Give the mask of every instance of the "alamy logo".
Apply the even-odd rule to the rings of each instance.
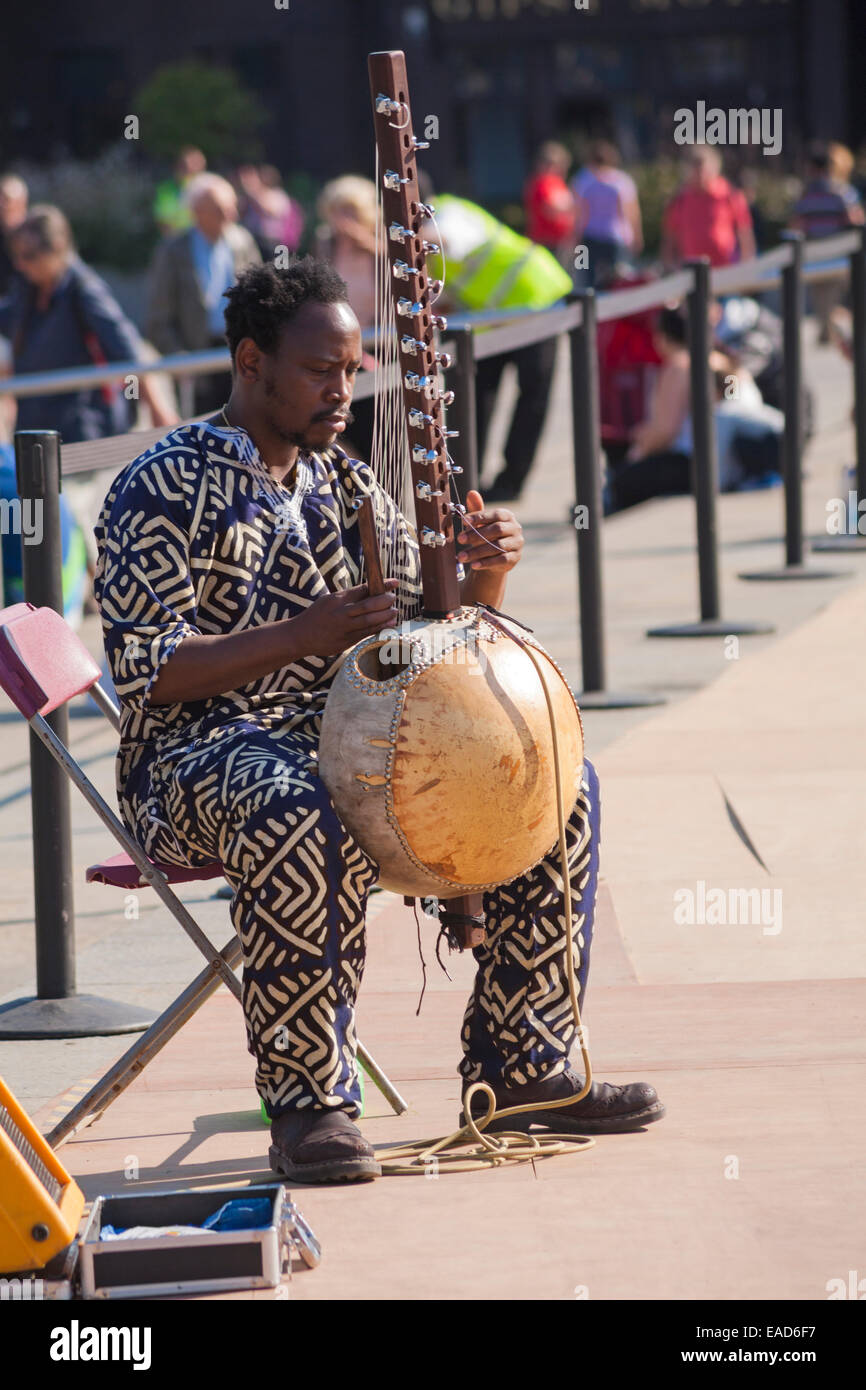
[[[44,1283],[42,1279],[31,1276],[22,1277],[0,1278],[0,1301],[41,1301],[44,1297]]]
[[[761,145],[764,156],[780,154],[782,142],[782,108],[739,108],[735,109],[707,108],[706,101],[697,101],[696,109],[680,108],[674,112],[674,141],[680,145]]]
[[[50,1358],[57,1361],[131,1361],[135,1371],[149,1369],[151,1364],[151,1328],[145,1327],[80,1326],[78,1319],[73,1319],[68,1327],[54,1327],[51,1334]]]
[[[847,1282],[841,1278],[830,1279],[825,1286],[828,1296],[828,1301],[839,1300],[846,1300],[863,1301],[866,1297],[866,1279],[859,1277],[858,1271],[849,1269]]]
[[[473,628],[465,632],[465,640],[456,642],[449,632],[434,628],[426,631],[423,642],[414,633],[411,623],[405,620],[399,629],[383,629],[379,635],[383,640],[377,654],[382,667],[393,665],[400,670],[416,659],[467,666],[469,674],[482,674],[486,666],[486,654],[480,643],[477,631]]]
[[[28,545],[41,543],[43,532],[43,503],[41,499],[24,499],[23,503],[17,496],[10,499],[4,498],[0,499],[0,535],[22,535],[24,544]]]
[[[705,880],[698,880],[694,889],[681,888],[674,891],[674,922],[680,925],[761,925],[763,935],[776,935],[782,930],[782,889],[769,889],[707,888]]]
[[[826,528],[829,535],[866,535],[866,498],[859,499],[856,490],[849,490],[847,502],[841,498],[830,499],[824,504],[827,513]]]

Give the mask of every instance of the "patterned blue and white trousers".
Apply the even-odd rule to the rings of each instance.
[[[152,762],[146,797],[136,796],[139,812],[133,831],[150,857],[166,863],[199,865],[217,858],[234,892],[230,913],[243,949],[243,1003],[249,1048],[256,1060],[256,1085],[271,1118],[289,1109],[337,1108],[357,1119],[361,1106],[356,1057],[355,1004],[364,969],[366,900],[379,870],[342,823],[316,770],[318,728],[264,727],[253,719],[241,719]],[[487,941],[473,952],[478,968],[462,1029],[462,1077],[518,1084],[563,1070],[576,1034],[565,975],[562,867],[558,843],[541,862],[520,878],[484,895]],[[587,760],[581,789],[566,826],[572,895],[574,958],[581,1003],[585,992],[597,889],[600,809],[597,773]]]

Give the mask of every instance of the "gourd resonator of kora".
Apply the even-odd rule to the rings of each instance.
[[[558,840],[552,724],[540,675],[526,651],[478,608],[466,608],[451,619],[406,621],[399,634],[367,637],[349,653],[332,686],[324,711],[319,756],[320,773],[341,817],[359,844],[377,862],[381,887],[406,895],[451,898],[497,886],[522,874],[546,855]],[[564,816],[567,820],[578,794],[583,766],[583,737],[579,711],[569,687],[551,658],[532,642],[542,664],[554,707]]]

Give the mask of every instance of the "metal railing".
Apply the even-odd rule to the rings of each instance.
[[[198,352],[182,352],[149,361],[131,360],[0,378],[0,397],[10,395],[19,398],[69,393],[119,382],[128,377],[163,374],[182,379],[231,369],[231,358],[228,349],[210,349]],[[449,329],[506,327],[485,333],[474,351],[477,360],[570,331],[580,319],[571,307],[542,310],[511,308],[450,316]],[[614,290],[597,296],[597,322],[625,317],[685,297],[694,286],[694,275],[691,269],[681,269],[642,286]],[[710,288],[713,295],[764,291],[781,285],[780,271],[792,263],[791,243],[787,242],[746,262],[711,270]],[[827,239],[803,243],[804,283],[818,282],[843,276],[851,257],[860,248],[861,234],[856,230]],[[360,375],[355,394],[360,400],[373,393],[372,378]],[[365,342],[373,342],[373,331],[364,334]],[[531,322],[531,329],[521,330],[521,323]]]

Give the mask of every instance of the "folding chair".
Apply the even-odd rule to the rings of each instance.
[[[241,1003],[241,984],[233,972],[243,953],[236,934],[219,952],[168,885],[224,876],[219,861],[197,868],[183,868],[151,861],[102,797],[44,717],[77,695],[89,693],[119,732],[119,710],[98,680],[102,673],[76,634],[55,610],[23,603],[0,610],[0,684],[38,737],[59,762],[125,851],[87,870],[86,880],[125,888],[152,887],[207,960],[207,966],[45,1138],[55,1148],[77,1130],[99,1117],[223,982]],[[398,1115],[408,1108],[405,1102],[359,1041],[357,1057]]]

